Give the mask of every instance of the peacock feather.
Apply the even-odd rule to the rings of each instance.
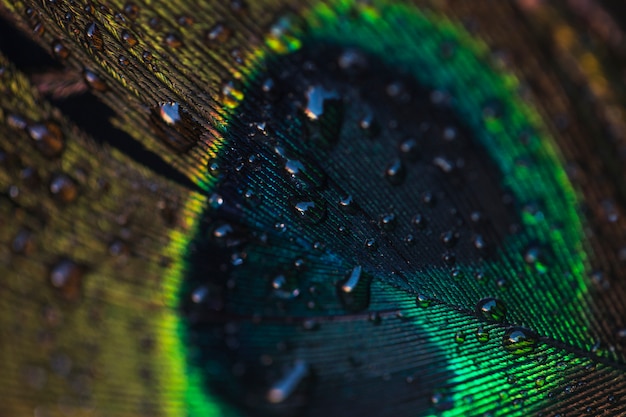
[[[0,416],[443,416],[626,416],[626,187],[620,179],[626,176],[626,13],[619,2],[603,1],[312,0],[127,2],[1,0],[2,38],[0,45]],[[56,59],[41,58],[41,46]]]

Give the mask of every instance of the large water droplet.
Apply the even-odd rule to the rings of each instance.
[[[528,329],[520,327],[514,327],[507,329],[503,337],[502,342],[503,347],[509,352],[515,355],[524,355],[532,352],[535,348],[538,342],[538,337],[535,333]]]
[[[506,318],[506,311],[507,313],[506,305],[502,301],[495,298],[484,298],[477,303],[476,309],[477,313],[481,315],[490,321],[500,322],[504,322]]]

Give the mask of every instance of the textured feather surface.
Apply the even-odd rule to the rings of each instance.
[[[624,277],[624,145],[624,35],[611,2],[382,1],[236,2],[156,3],[3,2],[1,13],[56,56],[68,72],[37,75],[0,57],[0,247],[1,415],[71,416],[344,415],[623,415],[626,411],[626,281]],[[79,126],[89,126],[89,107],[74,122],[49,102],[86,88],[112,109],[119,135],[147,149],[124,154],[115,138],[89,137]],[[171,171],[144,162],[150,154],[165,162]]]

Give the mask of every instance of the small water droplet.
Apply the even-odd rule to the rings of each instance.
[[[140,9],[137,5],[131,2],[129,2],[125,4],[124,9],[124,13],[129,19],[133,20],[137,19],[139,15]]]
[[[214,43],[223,43],[227,41],[230,37],[232,32],[225,24],[220,22],[221,23],[217,23],[206,32],[206,38],[209,42]]]
[[[379,225],[383,230],[387,231],[391,231],[396,227],[396,223],[397,223],[395,214],[391,213],[387,213],[380,216]]]
[[[417,306],[422,308],[426,308],[430,306],[433,300],[430,296],[421,293],[417,295],[416,300],[416,304]]]
[[[53,196],[59,201],[64,203],[68,203],[73,202],[77,198],[78,194],[78,186],[73,179],[68,176],[64,174],[58,174],[52,177],[49,188]]]
[[[535,333],[528,329],[520,327],[514,327],[507,329],[503,337],[502,342],[503,347],[510,353],[516,355],[524,355],[533,352],[538,342],[538,338]]]
[[[400,159],[396,159],[389,163],[385,170],[385,177],[390,184],[395,185],[399,185],[403,183],[406,176],[406,169],[403,163]]]
[[[481,343],[485,343],[489,341],[490,339],[488,331],[483,328],[482,326],[479,326],[476,331],[476,336],[477,340]]]
[[[527,247],[523,255],[524,260],[528,265],[532,266],[535,271],[541,274],[546,273],[548,270],[545,251],[540,245],[536,244],[532,244]]]
[[[447,247],[453,247],[457,242],[459,238],[459,233],[451,230],[442,233],[440,237],[441,242]]]
[[[18,232],[14,238],[11,243],[11,249],[14,253],[19,254],[28,255],[32,253],[35,247],[34,240],[34,236],[32,231],[24,228],[21,228]]]
[[[60,155],[64,147],[64,136],[60,126],[53,122],[48,121],[48,122],[33,124],[28,126],[27,130],[32,140],[35,141],[35,145],[42,154],[47,157],[55,157]]]
[[[296,33],[297,29],[296,25],[297,17],[294,15],[287,15],[278,19],[270,28],[265,40],[266,44],[275,52],[279,54],[283,54],[296,51],[301,48],[301,43]]]
[[[91,47],[102,52],[104,44],[101,31],[95,22],[91,22],[87,24],[85,31],[85,36],[88,43]]]
[[[351,195],[348,195],[340,199],[338,204],[340,209],[346,213],[350,214],[354,214],[356,212],[357,206],[353,199]]]
[[[69,301],[74,301],[78,299],[81,290],[84,272],[84,270],[81,266],[70,260],[65,259],[59,262],[51,269],[49,277],[50,282],[54,288],[58,289],[61,296]]]
[[[70,50],[59,40],[55,40],[52,44],[52,49],[54,56],[58,59],[59,59],[63,60],[68,58],[70,54]]]
[[[292,203],[292,206],[298,218],[303,220],[311,224],[318,224],[325,218],[326,214],[326,210],[325,206],[321,200],[311,200],[301,201],[299,200]]]
[[[96,73],[89,69],[85,68],[83,71],[83,77],[87,85],[93,90],[100,92],[104,92],[108,90],[107,86],[103,79]]]
[[[267,400],[271,403],[276,404],[284,402],[297,388],[309,374],[309,366],[303,360],[297,360],[292,368],[288,370],[282,378],[272,385],[267,395]]]
[[[414,161],[418,159],[419,155],[419,149],[417,141],[415,138],[409,138],[400,143],[400,150],[403,157],[410,161]]]
[[[123,42],[124,42],[131,47],[135,46],[138,42],[137,38],[130,32],[127,30],[122,30],[121,34],[121,38]]]
[[[505,304],[501,300],[494,298],[489,297],[482,299],[477,303],[476,308],[477,313],[481,315],[485,318],[490,321],[499,322],[504,322],[506,318],[507,309]]]
[[[466,337],[465,333],[461,332],[457,332],[454,337],[454,339],[457,344],[461,344],[465,342],[466,341]]]
[[[233,81],[228,81],[222,85],[222,99],[225,105],[230,108],[234,108],[244,99],[244,94],[242,90],[235,85],[237,84]]]
[[[370,298],[370,291],[371,277],[363,273],[361,265],[357,265],[351,271],[346,279],[338,283],[337,291],[341,302],[345,309],[351,311],[361,311],[365,309],[369,306]]]
[[[165,42],[167,46],[173,49],[177,49],[183,46],[183,42],[182,41],[178,35],[173,33],[168,33],[165,37]]]

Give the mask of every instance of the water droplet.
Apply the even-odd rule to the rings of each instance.
[[[287,279],[284,275],[280,274],[273,279],[271,284],[273,289],[274,296],[280,299],[287,300],[291,300],[297,298],[300,294],[300,290],[297,288],[289,288],[289,284]]]
[[[214,193],[209,197],[208,202],[209,206],[214,209],[217,209],[223,205],[224,203],[223,197],[220,194]]]
[[[199,304],[206,299],[207,296],[209,291],[207,287],[205,286],[201,286],[197,288],[192,292],[191,298],[194,303]]]
[[[447,247],[453,247],[457,242],[459,238],[459,236],[458,232],[455,232],[451,230],[445,232],[443,232],[440,237],[441,242]]]
[[[244,93],[237,87],[233,81],[229,81],[222,85],[222,99],[225,105],[230,108],[234,108],[242,101],[244,97]]]
[[[324,219],[326,215],[326,211],[325,206],[321,200],[313,200],[299,201],[300,200],[293,202],[292,206],[298,218],[304,220],[309,223],[314,224],[318,224]]]
[[[288,370],[282,378],[272,385],[267,395],[267,400],[271,403],[276,404],[284,402],[297,388],[309,374],[309,368],[305,361],[297,360],[292,368]]]
[[[74,301],[77,300],[80,294],[84,272],[84,268],[72,261],[67,259],[59,262],[51,269],[49,277],[50,282],[54,288],[58,289],[62,297],[70,301]]]
[[[490,337],[488,331],[486,330],[481,326],[477,328],[476,332],[476,336],[477,340],[481,343],[485,343],[489,341]]]
[[[88,43],[91,47],[99,51],[103,51],[103,46],[104,44],[101,31],[95,22],[91,22],[87,24],[85,31],[85,36]]]
[[[226,42],[231,36],[231,30],[225,24],[221,23],[217,23],[206,32],[206,38],[209,42],[214,43],[218,43],[216,42],[222,43]]]
[[[173,49],[175,49],[179,48],[183,46],[183,42],[182,41],[178,35],[173,33],[168,33],[165,37],[165,42],[167,46]]]
[[[454,167],[454,163],[452,162],[448,159],[444,157],[440,156],[433,158],[433,164],[437,167],[444,173],[449,173],[453,171]]]
[[[365,56],[358,50],[354,49],[347,49],[342,52],[338,58],[338,64],[341,69],[345,71],[349,71],[354,72],[359,70],[367,66],[367,60]]]
[[[484,240],[483,236],[479,234],[477,234],[473,236],[472,241],[475,248],[479,250],[482,250],[486,248],[486,243]]]
[[[538,336],[533,332],[528,329],[520,327],[513,327],[506,330],[502,340],[502,344],[505,349],[512,354],[517,355],[524,355],[532,352],[536,347],[538,340]]]
[[[465,342],[466,340],[466,335],[462,332],[457,332],[454,337],[454,339],[457,344],[461,344]]]
[[[484,298],[477,303],[476,309],[477,313],[481,315],[490,321],[499,322],[504,322],[506,318],[507,309],[505,304],[501,300],[494,298]]]
[[[356,212],[357,206],[353,199],[351,195],[348,195],[340,199],[338,204],[340,209],[346,213],[350,214],[354,214]]]
[[[425,217],[421,214],[419,213],[415,215],[414,215],[411,221],[411,223],[419,229],[423,229],[425,227],[426,223]]]
[[[153,109],[152,118],[154,122],[152,127],[163,141],[169,146],[180,152],[184,152],[190,149],[194,145],[201,135],[201,127],[189,113],[184,110],[182,106],[175,102],[166,102]]]
[[[52,49],[54,56],[58,59],[59,59],[63,60],[68,58],[70,54],[70,50],[59,40],[55,40],[52,44]]]
[[[400,150],[403,157],[410,161],[414,161],[418,159],[419,153],[419,149],[417,141],[415,138],[409,138],[400,143]]]
[[[58,174],[52,177],[49,188],[53,196],[59,201],[64,203],[68,203],[72,202],[77,198],[78,194],[78,185],[68,176],[64,174]]]
[[[416,305],[422,308],[426,308],[430,306],[433,300],[430,296],[421,293],[417,295],[416,300]]]
[[[124,9],[124,13],[129,19],[133,20],[137,19],[139,15],[140,9],[137,5],[131,2],[129,2],[125,4]]]
[[[454,404],[452,396],[439,392],[435,392],[431,398],[431,402],[434,408],[438,411],[445,411],[450,410],[454,408]]]
[[[288,159],[285,163],[285,169],[290,178],[298,185],[298,188],[305,189],[310,187],[317,188],[324,184],[326,179],[322,171],[310,165],[304,165],[300,160],[292,159]]]
[[[391,231],[395,228],[397,221],[396,223],[396,218],[395,214],[391,213],[387,213],[380,216],[379,225],[382,229],[387,231]]]
[[[545,377],[537,377],[535,380],[535,386],[538,388],[543,387],[545,383]]]
[[[93,90],[100,92],[104,92],[108,90],[107,86],[103,79],[96,73],[89,69],[85,68],[83,71],[83,77],[87,85]]]
[[[534,268],[535,271],[542,274],[547,272],[548,268],[546,260],[545,251],[540,245],[536,244],[530,244],[525,251],[523,256],[526,263]]]
[[[32,253],[35,247],[34,240],[33,232],[27,229],[23,228],[18,231],[11,243],[11,249],[14,253],[28,255]]]
[[[282,17],[271,26],[268,34],[265,40],[266,44],[275,52],[279,54],[283,54],[296,51],[301,48],[301,43],[296,33],[296,25],[297,17],[294,15],[288,15]]]
[[[370,291],[371,277],[363,273],[361,265],[357,265],[351,271],[346,279],[338,283],[337,291],[341,302],[345,309],[351,311],[361,311],[365,309],[369,306],[370,298]]]
[[[119,55],[118,60],[118,62],[121,66],[126,67],[130,64],[130,62],[128,58],[123,55]]]
[[[47,122],[29,125],[27,129],[31,139],[35,141],[35,145],[42,154],[47,157],[55,157],[60,155],[64,147],[64,135],[59,125],[53,122]]]
[[[403,183],[406,176],[406,170],[403,163],[400,159],[396,159],[387,165],[385,172],[385,176],[389,183],[393,185],[398,185]]]
[[[121,38],[125,43],[131,47],[135,46],[138,42],[137,38],[130,32],[127,30],[122,30],[121,34]]]
[[[323,87],[318,85],[316,86],[309,87],[306,94],[307,98],[307,105],[304,111],[307,116],[312,120],[317,120],[323,115],[325,108],[328,104],[329,101],[337,101],[339,98],[338,92],[327,90]]]

